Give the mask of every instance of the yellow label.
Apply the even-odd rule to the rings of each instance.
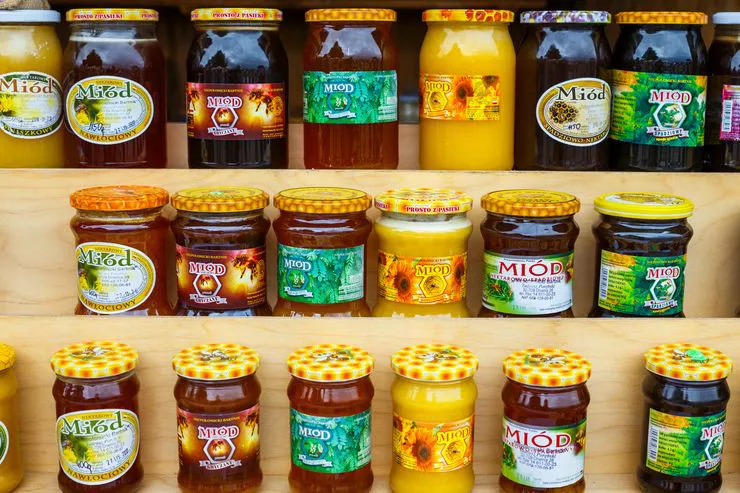
[[[422,103],[421,117],[429,119],[474,121],[484,121],[499,120],[500,116],[501,91],[499,77],[495,75],[455,75],[421,74],[420,79],[420,88]]]
[[[401,303],[419,305],[453,303],[461,300],[466,296],[467,278],[467,253],[459,255],[446,257],[411,257],[399,256],[380,251],[378,263],[378,295],[390,301]]]
[[[422,423],[407,419],[394,413],[393,425],[393,455],[395,463],[412,470],[427,472],[448,472],[457,470],[472,464],[473,456],[474,417],[447,423]]]

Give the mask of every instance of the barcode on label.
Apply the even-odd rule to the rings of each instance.
[[[603,300],[607,299],[608,286],[609,276],[609,271],[606,266],[602,265],[601,268],[599,286],[599,298]]]
[[[722,121],[721,126],[722,132],[728,133],[732,132],[733,114],[733,99],[723,101],[722,107]]]
[[[650,425],[648,434],[647,457],[648,461],[657,461],[658,457],[659,443],[659,435],[660,433],[658,427]]]

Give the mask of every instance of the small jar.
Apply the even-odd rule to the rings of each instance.
[[[178,376],[174,391],[177,408],[177,426],[179,461],[178,485],[182,493],[255,493],[261,484],[263,476],[260,466],[260,428],[259,423],[261,387],[255,373],[259,367],[260,359],[257,353],[248,347],[234,344],[201,344],[180,351],[173,359],[173,368]]]
[[[580,209],[580,201],[571,194],[538,190],[505,190],[490,193],[484,196],[481,201],[483,209],[487,211],[487,217],[480,227],[484,242],[484,266],[482,307],[478,316],[486,318],[515,317],[559,317],[572,318],[574,261],[574,249],[580,230],[573,217]]]
[[[315,187],[284,190],[274,197],[274,206],[280,210],[280,217],[273,223],[277,238],[278,260],[278,299],[273,315],[278,316],[305,316],[310,317],[333,316],[370,316],[370,311],[366,299],[367,242],[373,227],[366,215],[366,210],[370,207],[372,198],[364,192],[352,189]]]
[[[622,30],[614,49],[612,77],[613,110],[610,134],[610,169],[634,171],[696,171],[702,167],[703,155],[707,80],[707,51],[700,28],[707,23],[707,15],[700,12],[622,12],[615,17]]]
[[[132,493],[138,489],[144,476],[140,448],[140,429],[138,402],[140,383],[135,371],[139,358],[136,350],[123,343],[108,341],[93,341],[70,345],[56,352],[51,359],[51,366],[57,377],[52,389],[56,405],[56,439],[60,467],[58,475],[59,488],[64,493],[96,493],[102,490],[120,493]]]
[[[145,316],[172,315],[172,308],[168,300],[166,281],[167,263],[167,242],[169,231],[169,221],[160,213],[169,200],[168,192],[160,188],[145,186],[106,186],[79,190],[71,195],[70,203],[77,211],[70,224],[76,240],[77,280],[79,301],[75,310],[75,315],[136,315]]]
[[[428,316],[469,317],[470,313],[466,304],[468,263],[467,244],[472,231],[472,223],[465,214],[472,208],[472,198],[461,192],[445,189],[420,188],[391,190],[376,197],[375,207],[381,211],[381,218],[374,224],[379,241],[378,264],[378,300],[373,312],[374,317],[400,316],[405,317]]]
[[[643,381],[642,388],[645,400],[641,460],[637,476],[643,491],[666,492],[690,491],[717,492],[722,485],[721,471],[723,447],[725,440],[725,423],[730,392],[726,379],[732,371],[732,360],[721,352],[704,346],[689,344],[665,344],[651,349],[645,356],[647,372]]]
[[[594,203],[596,211],[601,214],[601,220],[593,229],[597,244],[596,269],[598,280],[595,286],[594,305],[589,317],[683,317],[686,260],[689,241],[693,235],[693,230],[686,219],[693,214],[694,206],[690,200],[674,195],[638,192],[606,194],[597,198]]]
[[[287,392],[290,404],[291,467],[289,477],[291,492],[331,493],[340,492],[366,493],[371,490],[374,478],[371,465],[372,452],[371,433],[371,406],[375,391],[370,377],[374,367],[374,360],[368,352],[356,347],[339,344],[319,344],[301,349],[291,354],[287,362],[289,372],[292,376]]]
[[[396,44],[391,28],[396,19],[396,11],[382,9],[321,9],[307,11],[308,35],[303,54],[304,71],[303,76],[304,159],[306,168],[396,169],[399,161],[398,118],[398,88],[397,78],[398,56]]]
[[[501,472],[499,483],[503,493],[516,493],[534,491],[545,493],[582,493],[587,490],[584,478],[587,413],[590,397],[586,384],[591,374],[591,365],[583,356],[566,350],[535,348],[512,353],[503,362],[504,373],[507,379],[502,392],[504,411],[502,435],[503,450]]]
[[[264,209],[269,203],[269,196],[260,189],[237,187],[214,187],[182,190],[172,196],[172,206],[178,211],[176,219],[171,223],[176,243],[176,272],[178,284],[178,300],[177,315],[191,316],[271,316],[271,309],[267,301],[266,237],[271,224],[264,214]]]
[[[21,455],[20,442],[21,433],[19,424],[20,418],[17,403],[18,384],[14,367],[16,362],[16,353],[13,348],[5,344],[0,343],[0,491],[7,493],[12,491],[22,482],[24,475],[24,467]]]
[[[471,493],[475,480],[473,462],[475,407],[478,391],[474,378],[479,366],[478,358],[468,350],[453,345],[439,344],[422,344],[404,348],[393,355],[391,365],[396,376],[391,387],[393,410],[393,431],[392,440],[393,460],[390,476],[390,485],[394,493],[416,493],[424,491],[438,493]]]
[[[611,119],[611,90],[608,82],[611,65],[611,51],[604,28],[611,23],[611,14],[605,11],[532,11],[521,13],[521,23],[527,25],[527,35],[517,55],[517,71],[516,168],[524,170],[590,171],[607,169],[608,165],[608,136]]]

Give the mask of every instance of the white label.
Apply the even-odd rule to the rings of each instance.
[[[12,137],[23,139],[38,139],[54,134],[61,126],[63,116],[62,89],[58,81],[50,75],[38,72],[13,72],[0,75],[0,130]]]

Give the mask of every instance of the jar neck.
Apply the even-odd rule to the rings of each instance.
[[[420,223],[444,223],[467,222],[467,216],[465,213],[447,214],[405,214],[394,212],[383,211],[381,215],[382,219],[407,222]]]
[[[197,31],[254,31],[277,32],[281,23],[277,22],[231,21],[227,22],[219,21],[210,21],[208,22],[198,22],[194,23],[194,29]]]
[[[328,29],[337,30],[359,28],[372,28],[385,31],[390,31],[393,24],[393,22],[383,22],[361,21],[333,21],[329,22],[315,22],[309,23],[310,29]]]
[[[453,21],[451,22],[432,22],[428,23],[428,29],[451,29],[458,30],[480,31],[503,30],[509,31],[509,23],[497,23],[475,22],[466,22],[462,21],[458,22]]]
[[[122,381],[134,376],[135,374],[135,370],[114,376],[100,378],[79,378],[57,375],[57,379],[65,383],[75,385],[97,385],[114,383]]]
[[[110,222],[130,224],[153,222],[161,214],[162,207],[157,208],[133,211],[92,211],[78,210],[77,215],[83,222],[100,223],[106,223]]]
[[[734,24],[730,24],[726,25],[716,25],[715,34],[715,39],[723,37],[740,38],[740,25]]]
[[[77,38],[121,39],[156,40],[156,23],[148,22],[112,22],[108,23],[94,22],[79,22],[70,25],[70,40]]]
[[[421,380],[409,378],[402,375],[396,373],[396,378],[405,383],[412,385],[417,385],[428,386],[436,388],[447,388],[461,385],[470,382],[474,380],[474,376],[462,379],[450,381],[435,381]]]
[[[672,24],[622,24],[620,27],[621,31],[629,33],[640,31],[654,32],[665,31],[673,31],[677,33],[691,31],[700,32],[702,26],[698,25]]]
[[[651,219],[641,219],[620,217],[601,214],[602,220],[609,223],[623,225],[628,227],[631,225],[635,225],[641,228],[649,228],[664,229],[668,227],[688,226],[687,218],[659,220]]]
[[[177,210],[177,216],[180,218],[188,219],[196,221],[206,222],[216,224],[222,224],[227,225],[234,222],[238,222],[254,220],[258,219],[264,216],[264,209],[257,209],[259,210],[250,211],[223,213],[198,212]]]

